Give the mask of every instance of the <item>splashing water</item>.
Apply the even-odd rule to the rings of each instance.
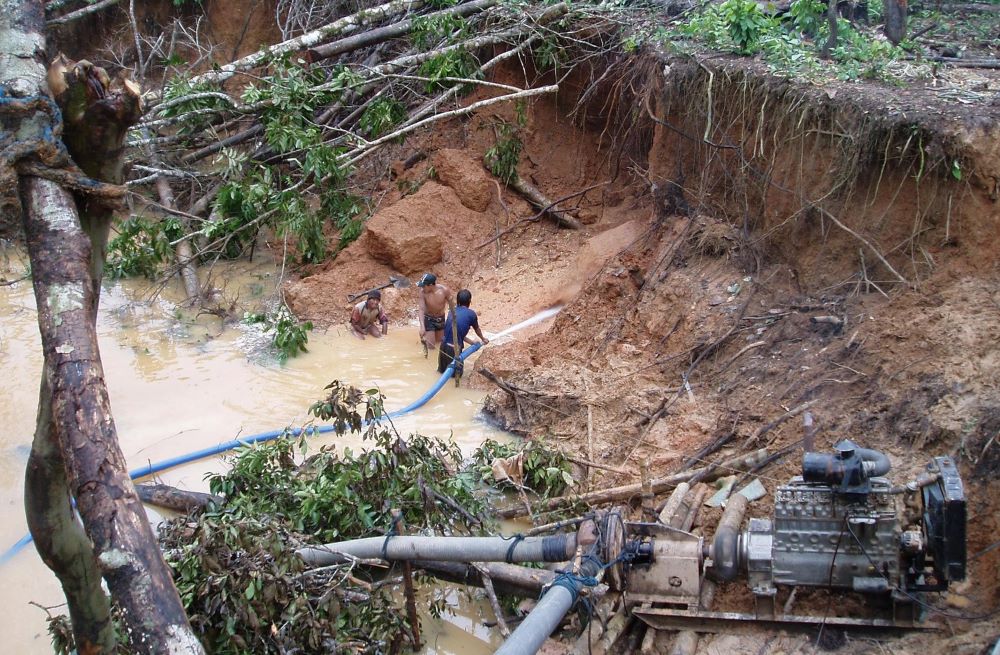
[[[563,305],[558,305],[542,311],[527,319],[507,328],[491,337],[491,339],[497,339],[508,335],[526,327],[536,324],[553,316],[563,309]]]

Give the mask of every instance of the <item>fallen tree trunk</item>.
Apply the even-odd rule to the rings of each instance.
[[[748,454],[732,458],[723,462],[658,479],[651,480],[652,493],[663,493],[697,476],[700,481],[708,482],[736,471],[744,471],[767,458],[767,449],[759,449]],[[548,499],[534,508],[539,511],[553,510],[579,503],[587,505],[625,501],[642,492],[642,482],[587,493]],[[505,519],[527,516],[530,508],[523,506],[516,506],[496,512],[498,517]]]
[[[175,257],[179,274],[183,282],[187,298],[186,303],[193,305],[201,303],[201,290],[196,267],[196,259],[193,254],[189,240],[181,240],[175,247]],[[161,175],[157,177],[155,185],[159,196],[160,202],[168,211],[175,209],[174,195],[167,178]],[[182,217],[181,222],[185,229],[185,233],[189,232],[190,224],[190,219]],[[158,158],[154,157],[153,161],[158,163]]]
[[[310,61],[315,62],[340,54],[402,36],[413,30],[415,23],[414,19],[404,19],[391,24],[333,42],[315,47],[308,51]],[[449,16],[457,16],[466,17],[485,10],[495,5],[498,0],[475,0],[470,2],[427,14],[421,18],[425,20],[434,20]]]
[[[574,229],[582,229],[582,224],[564,212],[555,208],[556,203],[552,201],[534,186],[517,175],[510,183],[509,186],[524,196],[530,203],[550,216],[559,226]]]
[[[399,13],[416,10],[424,5],[423,0],[394,0],[394,1],[356,12],[303,35],[263,49],[217,69],[192,78],[191,84],[195,85],[208,82],[220,83],[234,76],[237,72],[250,69],[277,58],[282,54],[312,48],[333,36],[340,34],[348,34],[363,26]]]
[[[485,570],[490,577],[495,588],[499,593],[532,598],[536,598],[543,588],[553,582],[559,574],[545,569],[537,569],[499,562],[478,563],[474,566],[466,563],[422,560],[414,560],[414,566],[422,568],[430,574],[444,580],[474,586],[483,586],[482,576],[477,566]],[[597,585],[592,592],[597,597],[604,595],[608,589],[606,585]]]
[[[179,512],[187,513],[195,509],[206,509],[212,505],[221,506],[224,499],[216,495],[179,489],[168,485],[158,484],[136,485],[136,490],[142,502]]]

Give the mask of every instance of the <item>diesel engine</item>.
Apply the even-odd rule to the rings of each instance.
[[[891,594],[899,605],[906,608],[916,592],[946,590],[950,581],[964,579],[966,568],[966,508],[963,485],[952,458],[934,457],[924,474],[903,486],[894,486],[884,477],[890,470],[889,460],[884,454],[844,441],[835,446],[835,454],[805,453],[801,473],[775,491],[773,519],[751,518],[747,530],[734,536],[732,526],[721,523],[711,548],[711,573],[717,580],[730,580],[744,572],[757,602],[756,613],[761,616],[773,616],[776,585],[835,588],[875,594]]]

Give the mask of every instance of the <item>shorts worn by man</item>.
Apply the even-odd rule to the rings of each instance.
[[[381,293],[376,290],[368,293],[366,299],[356,304],[353,309],[350,321],[353,334],[361,339],[368,335],[379,339],[387,333],[388,319],[381,305]]]
[[[467,289],[461,289],[457,295],[457,305],[453,314],[449,316],[444,326],[444,335],[439,349],[438,372],[443,373],[455,358],[455,349],[452,343],[452,321],[457,315],[457,328],[459,344],[458,353],[462,353],[464,343],[472,344],[476,343],[466,337],[472,328],[484,346],[490,341],[484,336],[480,328],[477,313],[470,308],[472,293]],[[460,377],[462,373],[462,361],[456,361],[455,377]]]
[[[426,355],[429,349],[435,348],[441,342],[445,323],[446,307],[451,301],[451,292],[446,286],[437,284],[435,275],[427,272],[418,283],[418,304],[421,316],[419,333]]]

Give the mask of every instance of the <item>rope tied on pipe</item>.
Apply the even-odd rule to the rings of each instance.
[[[505,557],[505,562],[509,564],[513,564],[513,554],[517,545],[525,539],[525,537],[521,532],[511,536],[512,542],[507,551]],[[547,550],[548,543],[543,541],[543,550]]]
[[[583,576],[567,571],[559,571],[552,582],[544,587],[541,592],[540,597],[549,591],[553,587],[562,587],[571,593],[574,603],[578,599],[580,592],[583,587],[595,587],[599,584],[599,580],[594,576]]]
[[[387,555],[387,549],[391,538],[400,534],[399,526],[402,520],[402,512],[393,517],[388,530],[386,533],[381,550],[381,558],[386,561],[390,561]]]

